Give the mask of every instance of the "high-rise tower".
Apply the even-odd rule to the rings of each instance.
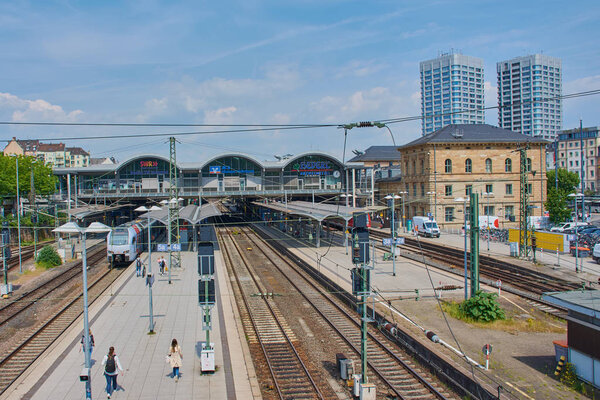
[[[552,140],[558,134],[562,127],[562,102],[560,98],[562,91],[562,68],[560,59],[541,54],[535,54],[502,61],[497,63],[498,84],[498,121],[499,127],[511,130],[532,136],[537,136]]]
[[[484,123],[484,71],[482,59],[452,52],[443,54],[437,58],[421,62],[420,64],[422,123],[422,134],[426,135],[450,124],[469,124]]]

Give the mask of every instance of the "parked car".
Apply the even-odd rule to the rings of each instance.
[[[586,226],[589,224],[586,222],[576,222],[578,223],[572,222],[568,222],[561,224],[552,228],[551,227],[551,232],[557,232],[562,233],[566,230],[571,229],[577,226]]]

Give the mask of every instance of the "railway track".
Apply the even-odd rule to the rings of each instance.
[[[530,293],[539,296],[545,292],[572,290],[582,289],[581,285],[576,283],[564,280],[548,274],[523,267],[501,260],[488,256],[480,255],[480,262],[479,267],[481,275],[488,278],[493,282],[501,279],[503,287],[507,284],[525,293]],[[464,273],[464,250],[454,248],[410,238],[405,238],[405,243],[404,247],[414,250],[420,255],[421,248],[426,257],[437,260],[454,267]],[[378,238],[383,238],[388,235],[371,230],[372,235]]]
[[[77,261],[71,266],[37,287],[27,292],[22,293],[12,299],[8,304],[4,305],[0,308],[0,327],[20,315],[25,311],[36,305],[39,300],[45,298],[53,292],[61,288],[68,282],[72,281],[80,276],[82,272],[82,261]],[[89,249],[88,261],[90,265],[100,261],[105,257],[106,251],[106,247],[105,243],[100,243]]]
[[[251,342],[258,343],[271,377],[273,385],[281,399],[326,399],[323,395],[299,351],[296,347],[297,339],[289,327],[272,299],[255,295],[259,293],[266,293],[264,288],[252,267],[248,259],[227,228],[218,228],[218,235],[230,270],[236,278],[238,292],[243,303],[243,321]]]
[[[55,242],[53,239],[49,241],[39,242],[36,246],[32,245],[22,246],[21,249],[21,261],[23,262],[33,257],[35,248],[39,250],[45,246],[51,244]],[[7,261],[8,271],[19,265],[18,247],[11,247],[11,257]],[[4,260],[0,255],[0,269],[4,270]]]
[[[242,228],[242,234],[237,240],[243,242],[238,246],[243,248],[247,246],[262,254],[262,264],[266,260],[272,267],[276,268],[287,281],[331,328],[341,340],[350,354],[354,353],[356,359],[360,357],[360,320],[355,311],[333,299],[333,296],[307,276],[306,272],[302,270],[259,236],[248,228]],[[371,381],[376,380],[385,390],[379,392],[402,399],[441,399],[456,398],[434,378],[415,364],[411,357],[389,342],[381,332],[370,325],[368,335],[368,376]]]
[[[52,316],[36,328],[22,340],[20,344],[14,349],[0,358],[0,393],[1,395],[56,339],[71,326],[83,312],[82,290],[76,296]],[[102,268],[100,273],[88,287],[89,305],[104,292],[124,270],[111,269],[109,270]]]

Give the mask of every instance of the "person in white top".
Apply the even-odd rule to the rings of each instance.
[[[112,394],[115,389],[116,391],[118,387],[117,380],[119,370],[123,376],[123,370],[118,357],[117,356],[114,351],[114,347],[111,346],[109,349],[109,353],[105,355],[102,361],[102,365],[104,366],[104,373],[106,380],[107,384],[106,389],[107,394],[107,398],[110,399]]]

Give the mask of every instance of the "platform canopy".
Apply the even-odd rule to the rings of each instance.
[[[351,219],[354,213],[366,213],[370,214],[384,209],[387,207],[369,207],[359,208],[333,204],[305,202],[306,201],[293,201],[285,203],[279,202],[273,202],[265,203],[257,201],[251,204],[267,208],[284,213],[305,216],[321,222],[326,219],[331,218],[341,218],[347,221]]]
[[[210,217],[222,215],[217,206],[211,202],[207,204],[203,204],[200,208],[196,205],[189,205],[179,209],[179,218],[189,222],[191,224],[195,225]],[[160,210],[147,213],[140,215],[140,218],[148,218],[148,214],[149,214],[151,220],[158,221],[164,225],[168,225],[168,207],[165,207]]]
[[[77,208],[71,208],[70,215],[74,218],[81,221],[86,218],[105,213],[105,212],[125,207],[131,206],[133,204],[128,203],[124,204],[116,204],[108,206],[99,204],[97,205],[89,205],[85,204]]]

